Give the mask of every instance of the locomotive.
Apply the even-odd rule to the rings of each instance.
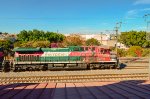
[[[20,48],[18,47],[13,49],[14,53],[15,51],[14,58],[11,62],[10,60],[10,65],[8,66],[3,65],[4,68],[6,69],[10,68],[8,69],[15,71],[30,70],[28,71],[39,70],[65,70],[69,69],[73,70],[78,69],[100,69],[113,68],[117,68],[118,64],[118,59],[116,55],[116,54],[111,52],[109,47],[105,46],[70,46],[66,48],[39,48],[41,47],[35,48]]]

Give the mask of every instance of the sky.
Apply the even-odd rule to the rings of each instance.
[[[150,0],[0,0],[0,32],[17,33],[18,33],[22,30],[31,30],[35,29],[47,31],[57,32],[65,34],[73,33],[90,34],[97,34],[101,32],[111,33],[115,28],[117,26],[119,27],[119,31],[142,30],[146,30],[146,22],[150,20],[150,15],[148,15],[145,19],[143,16],[150,13]],[[122,22],[121,26],[115,23],[119,23]]]

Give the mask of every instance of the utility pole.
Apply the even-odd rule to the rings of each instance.
[[[101,45],[102,43],[102,38],[103,40],[102,34],[103,36],[103,32],[101,32]]]
[[[57,29],[57,34],[59,32]]]
[[[110,35],[110,39],[111,41],[113,37],[114,40],[114,30],[105,30],[107,34],[108,33]],[[111,32],[110,33],[110,31],[111,31]]]
[[[146,40],[149,41],[150,41],[150,35],[149,26],[150,20],[149,22],[148,18],[150,15],[150,14],[145,14],[144,16],[146,24]],[[150,79],[150,52],[149,55],[149,71],[148,69],[149,77],[149,81]]]
[[[116,53],[118,56],[117,42],[118,44],[118,32],[121,27],[122,22],[117,22],[116,25],[115,29],[116,33],[116,47],[115,45],[116,49]]]
[[[149,34],[150,30],[149,32],[149,26],[150,20],[148,20],[148,18],[150,15],[150,14],[145,14],[144,16],[146,24],[146,40],[149,41],[150,41],[150,32]]]

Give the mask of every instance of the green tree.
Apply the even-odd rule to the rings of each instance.
[[[142,31],[136,32],[138,31],[128,31],[130,32],[125,32],[121,33],[119,41],[129,47],[132,46],[137,46],[146,47],[150,47],[150,42],[146,40],[146,32]]]
[[[10,54],[13,47],[12,42],[9,40],[0,40],[0,48],[1,46],[4,50],[4,55],[7,56],[8,56],[9,52]]]
[[[91,38],[86,40],[86,45],[88,46],[92,46],[96,45],[97,46],[101,45],[99,41],[97,39]]]
[[[20,32],[17,36],[18,41],[25,42],[29,41],[29,35],[27,31],[25,30],[24,30]]]
[[[47,41],[48,40],[50,42],[58,42],[63,41],[63,40],[65,36],[62,34],[60,34],[52,32],[47,32],[49,31],[45,32],[41,30],[41,31],[35,29],[31,31],[31,30],[28,31],[24,30],[20,32],[17,36],[18,37],[18,41],[22,42],[35,41],[42,41],[46,40]]]
[[[2,47],[6,50],[12,49],[11,48],[12,46],[12,42],[9,40],[0,40],[0,47]]]
[[[21,47],[19,46],[24,47],[33,47],[31,46],[36,47],[34,46],[42,47],[51,45],[48,43],[49,42],[56,42],[54,43],[62,42],[64,40],[65,36],[62,34],[55,33],[53,32],[48,32],[50,31],[45,32],[41,30],[41,31],[35,29],[33,30],[26,31],[26,30],[21,31],[17,36],[18,38],[17,40],[19,41],[15,42],[15,47],[18,47],[16,46]],[[49,45],[42,45],[44,44],[49,44]],[[46,42],[46,43],[44,42],[45,40]],[[36,44],[35,42],[36,40]]]
[[[21,47],[21,45],[22,43],[18,41],[14,42],[13,46],[14,44],[14,47]]]
[[[127,55],[127,51],[124,49],[119,49],[118,47],[117,52],[118,56],[121,57],[125,57]]]

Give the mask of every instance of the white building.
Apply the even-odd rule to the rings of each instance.
[[[101,34],[103,35],[99,34],[78,34],[82,37],[86,39],[85,40],[92,38],[94,38],[98,40],[102,45],[105,45],[115,47],[116,44],[116,40],[112,40],[110,39],[110,35],[108,34]],[[127,47],[123,44],[118,42],[117,45],[118,48],[125,48]],[[71,34],[65,34],[65,36],[69,36]]]

